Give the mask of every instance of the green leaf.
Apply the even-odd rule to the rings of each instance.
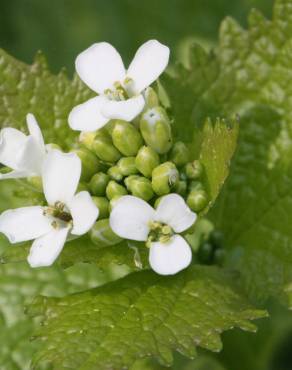
[[[291,195],[292,135],[291,117],[292,55],[291,51],[292,11],[292,0],[276,0],[273,19],[269,22],[257,10],[250,13],[248,30],[243,30],[232,18],[227,18],[221,25],[219,44],[214,52],[207,53],[195,45],[191,51],[188,67],[179,66],[174,70],[174,77],[164,78],[163,83],[173,103],[173,112],[182,118],[180,125],[184,125],[190,129],[194,124],[199,130],[207,115],[214,119],[218,117],[233,117],[238,114],[240,118],[239,146],[225,187],[214,207],[209,215],[216,227],[224,232],[226,244],[228,248],[227,265],[240,271],[247,291],[251,298],[262,301],[273,295],[286,300],[286,286],[292,282],[292,250],[291,245],[292,231],[289,220],[292,209]],[[180,101],[175,99],[177,93],[188,100],[187,107],[180,105]]]
[[[150,271],[134,273],[122,280],[88,292],[59,299],[38,298],[30,309],[31,315],[42,315],[42,324],[36,334],[45,343],[38,354],[34,365],[36,369],[41,364],[49,363],[55,369],[87,369],[120,369],[130,367],[137,358],[153,356],[158,358],[161,364],[170,366],[173,360],[172,350],[176,350],[186,356],[195,357],[196,345],[216,352],[221,349],[220,333],[236,326],[246,330],[254,331],[255,327],[249,320],[265,316],[265,312],[252,308],[242,296],[237,293],[233,282],[235,277],[215,268],[197,266],[174,276],[162,277]]]
[[[76,137],[76,132],[69,129],[67,120],[69,113],[73,107],[92,96],[92,93],[76,76],[72,81],[68,79],[63,71],[56,75],[50,73],[44,57],[41,53],[37,54],[34,64],[27,65],[13,58],[2,50],[0,50],[0,78],[1,82],[0,97],[0,120],[2,126],[11,126],[20,129],[26,130],[25,116],[30,112],[35,115],[41,127],[47,143],[53,142],[66,149],[70,146]]]

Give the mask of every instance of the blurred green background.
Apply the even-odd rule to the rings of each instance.
[[[211,44],[216,41],[221,20],[228,15],[235,17],[242,25],[246,25],[246,21],[249,10],[253,7],[260,9],[265,15],[271,16],[273,0],[49,0],[1,0],[0,5],[0,46],[16,57],[27,62],[31,62],[36,51],[40,49],[44,51],[48,58],[52,70],[57,71],[64,65],[72,73],[75,56],[92,43],[105,40],[111,43],[119,50],[126,61],[130,60],[138,46],[143,42],[151,38],[156,38],[171,47],[173,59],[179,53],[180,47],[187,40],[195,38],[204,43]]]
[[[129,62],[139,45],[150,38],[155,38],[171,47],[173,60],[183,58],[185,47],[189,41],[195,40],[207,46],[216,45],[220,23],[225,16],[233,16],[242,26],[246,26],[248,14],[252,7],[258,8],[268,17],[272,16],[272,0],[49,0],[0,0],[0,46],[18,59],[31,63],[37,50],[41,49],[47,57],[51,70],[57,73],[64,65],[71,75],[74,69],[74,60],[77,54],[94,42],[107,41],[113,44],[121,53],[125,61]],[[218,356],[212,357],[205,353],[198,361],[185,363],[185,360],[178,359],[177,368],[204,370],[292,370],[291,352],[292,340],[292,315],[273,303],[270,307],[273,314],[272,320],[263,320],[259,323],[260,329],[256,335],[236,331],[224,334],[224,351]],[[152,365],[144,369],[155,369]]]

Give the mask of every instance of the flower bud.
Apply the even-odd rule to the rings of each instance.
[[[194,160],[194,161],[187,164],[186,163],[185,170],[185,171],[187,178],[192,179],[197,179],[201,177],[203,173],[203,166],[199,160]]]
[[[179,167],[185,165],[189,162],[189,159],[190,155],[189,150],[184,142],[178,141],[173,146],[170,153],[170,159],[175,165]]]
[[[115,146],[123,155],[128,156],[135,156],[140,148],[143,144],[143,140],[140,134],[133,124],[120,120],[116,120],[112,132],[112,139]]]
[[[107,198],[105,197],[92,197],[92,199],[95,204],[99,210],[99,219],[103,219],[108,217],[109,215],[109,202]]]
[[[217,249],[216,249],[214,253],[214,259],[215,263],[219,265],[220,266],[222,266],[224,262],[224,260],[226,256],[225,250],[221,248]]]
[[[119,199],[122,197],[120,196],[115,196],[110,200],[109,205],[109,207],[110,213],[114,207]]]
[[[120,152],[119,152],[113,144],[110,135],[105,131],[97,131],[95,135],[95,137],[92,144],[92,149],[95,154],[102,160],[104,161],[113,163],[117,161],[121,156]]]
[[[101,219],[103,220],[98,220],[94,225],[90,231],[90,237],[93,243],[98,246],[101,247],[109,246],[117,244],[121,242],[122,240],[119,236],[114,233],[111,228],[109,223],[109,219]]]
[[[162,195],[161,197],[159,197],[155,200],[154,205],[155,210],[158,206],[163,197]]]
[[[136,156],[135,162],[137,169],[146,177],[151,177],[153,169],[157,167],[160,163],[158,154],[150,147],[148,146],[142,146]]]
[[[119,182],[120,181],[123,179],[123,176],[118,166],[113,166],[108,169],[107,173],[110,177],[112,179]]]
[[[88,187],[87,183],[81,182],[80,181],[77,188],[77,192],[86,191],[88,191]]]
[[[212,244],[205,242],[200,247],[198,251],[198,258],[201,263],[208,264],[212,263],[213,259],[213,256],[214,252]]]
[[[179,180],[176,185],[175,188],[175,192],[181,195],[181,196],[185,196],[187,192],[187,182],[183,180]]]
[[[113,198],[116,196],[121,196],[126,195],[128,194],[126,188],[123,186],[112,180],[108,183],[108,184],[106,188],[106,194],[107,198],[111,200]]]
[[[203,184],[199,181],[194,180],[190,182],[188,187],[189,189],[189,191],[194,190],[204,190]]]
[[[43,192],[42,179],[42,177],[37,177],[37,176],[35,177],[30,177],[26,179],[29,185],[32,186],[35,190],[39,192]]]
[[[133,176],[132,179],[128,180],[127,184],[128,183],[127,187],[130,192],[135,196],[140,198],[146,201],[150,200],[154,195],[154,194],[150,180],[144,177],[140,176]]]
[[[140,123],[140,129],[143,137],[147,145],[154,149],[157,153],[161,154],[165,153],[169,151],[172,145],[172,136],[170,122],[164,109],[160,107],[155,107],[147,110],[142,116]]]
[[[138,173],[138,170],[135,164],[135,157],[126,157],[122,158],[118,161],[117,166],[122,174],[123,175],[125,176],[134,175]]]
[[[85,148],[81,148],[77,149],[71,151],[75,153],[76,153],[80,159],[82,163],[82,165],[81,180],[85,181],[89,181],[90,178],[97,172],[101,170],[102,166],[100,162],[96,156],[89,150]]]
[[[93,142],[96,135],[96,133],[94,132],[81,132],[79,138],[79,142],[85,146],[88,150],[92,150]]]
[[[145,90],[145,94],[146,108],[151,108],[158,107],[159,105],[159,99],[157,94],[153,88],[149,87]]]
[[[106,188],[110,180],[110,177],[106,174],[102,172],[97,172],[91,179],[89,185],[90,189],[92,194],[96,196],[101,196],[105,195]]]
[[[152,175],[152,187],[156,194],[159,195],[164,195],[169,194],[171,190],[175,188],[179,180],[179,174],[177,169],[175,165],[171,162],[165,162],[154,169]]]
[[[208,197],[207,193],[203,190],[191,190],[187,198],[187,203],[191,210],[192,210],[195,212],[199,212],[201,211],[207,206],[208,202]]]

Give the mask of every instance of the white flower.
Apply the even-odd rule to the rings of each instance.
[[[76,235],[83,235],[90,229],[98,217],[99,211],[93,202],[88,192],[84,191],[75,194],[79,181],[81,173],[81,162],[78,156],[74,153],[65,154],[57,150],[51,150],[45,157],[42,168],[42,177],[44,192],[48,205],[47,207],[39,206],[25,207],[6,211],[1,214],[0,219],[0,232],[4,233],[11,243],[15,243],[27,241],[35,239],[33,243],[27,260],[32,267],[49,266],[54,262],[60,253],[64,245],[69,234]]]
[[[5,128],[0,131],[0,163],[12,169],[12,171],[6,174],[0,174],[0,179],[17,178],[39,176],[41,175],[41,168],[46,151],[43,137],[41,131],[35,118],[32,114],[28,114],[26,118],[28,129],[30,134],[27,136],[22,132],[13,128]]]
[[[94,44],[79,55],[76,60],[76,70],[80,78],[93,90],[100,95],[75,107],[71,112],[69,116],[69,124],[72,129],[80,131],[94,131],[101,128],[111,119],[119,119],[130,121],[134,119],[143,109],[145,102],[142,92],[157,79],[167,66],[169,58],[169,48],[155,40],[150,40],[142,45],[138,50],[127,71],[126,71],[121,57],[115,48],[108,43],[104,42]]]
[[[185,268],[190,264],[192,257],[191,249],[185,239],[178,234],[186,230],[193,225],[197,217],[189,208],[182,197],[176,194],[169,194],[162,198],[156,210],[143,200],[133,196],[124,196],[119,199],[113,209],[110,216],[110,225],[113,231],[122,238],[140,241],[146,241],[150,249],[149,260],[152,269],[159,274],[164,275],[169,275],[174,274]]]

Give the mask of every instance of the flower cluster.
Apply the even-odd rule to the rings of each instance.
[[[156,93],[150,86],[160,75],[168,65],[169,49],[157,41],[151,40],[140,47],[127,71],[119,54],[110,44],[104,42],[93,45],[76,58],[76,70],[79,76],[88,87],[96,92],[97,96],[73,108],[68,118],[69,126],[74,130],[80,131],[79,147],[66,154],[54,145],[45,145],[41,131],[33,114],[27,114],[28,135],[13,128],[4,128],[0,133],[0,162],[11,170],[0,174],[1,179],[13,178],[38,179],[46,201],[44,205],[7,210],[0,215],[0,231],[13,243],[34,240],[27,260],[32,267],[49,266],[57,259],[66,241],[89,232],[93,243],[105,246],[119,243],[123,239],[144,242],[149,249],[149,263],[153,270],[162,275],[174,274],[188,266],[192,258],[191,248],[181,234],[191,230],[197,218],[197,214],[207,206],[208,198],[202,184],[203,168],[199,160],[194,160],[187,145],[174,139],[171,122]]]

